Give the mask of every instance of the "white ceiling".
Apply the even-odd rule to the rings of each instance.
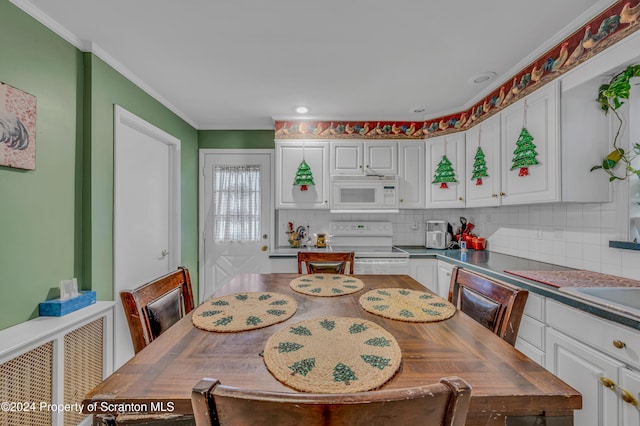
[[[500,84],[538,55],[613,2],[609,0],[465,0],[456,2],[419,0],[270,0],[11,0],[83,50],[91,50],[150,93],[197,129],[273,129],[273,119],[292,119],[296,105],[307,105],[310,109],[310,118],[325,120],[389,120],[416,121],[462,110]],[[496,72],[497,81],[478,85],[468,83],[473,76],[486,71]],[[424,108],[426,112],[414,113],[415,108]]]

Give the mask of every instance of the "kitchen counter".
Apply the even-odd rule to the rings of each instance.
[[[575,269],[543,262],[487,251],[481,251],[469,250],[465,255],[459,250],[448,250],[430,249],[420,246],[394,246],[409,253],[410,259],[437,259],[493,277],[551,299],[611,321],[636,329],[640,330],[640,316],[635,314],[604,303],[600,303],[564,292],[556,287],[507,273],[504,270],[519,271],[571,271]],[[279,258],[296,257],[299,248],[282,247],[270,252],[270,258]],[[303,247],[304,250],[326,251],[328,249],[319,249],[312,247]]]
[[[481,251],[469,250],[465,255],[459,250],[445,250],[429,249],[417,246],[397,246],[401,249],[409,253],[411,259],[437,259],[493,277],[573,307],[611,321],[640,330],[640,317],[631,313],[606,304],[584,299],[562,291],[557,287],[507,273],[504,270],[519,271],[571,271],[575,269],[543,262],[487,251]]]

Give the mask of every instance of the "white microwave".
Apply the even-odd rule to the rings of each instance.
[[[396,176],[355,176],[337,175],[331,177],[331,204],[330,208],[332,212],[347,213],[355,213],[364,212],[373,213],[377,212],[384,213],[389,213],[398,212],[398,184]]]

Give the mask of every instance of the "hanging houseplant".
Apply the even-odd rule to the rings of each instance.
[[[633,152],[629,153],[619,146],[619,138],[624,122],[618,110],[630,96],[630,80],[634,77],[640,77],[640,64],[628,66],[626,69],[612,77],[608,84],[601,85],[598,91],[598,96],[597,101],[605,114],[612,110],[619,124],[613,142],[613,150],[602,161],[602,163],[591,168],[591,171],[602,169],[609,175],[609,181],[619,180],[623,180],[633,175],[640,177],[640,170],[634,168],[631,164],[632,160],[640,153],[640,143],[636,143],[633,148]],[[619,164],[624,165],[624,175],[618,175],[614,169]]]

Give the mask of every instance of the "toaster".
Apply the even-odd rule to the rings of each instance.
[[[426,223],[425,248],[442,249],[446,249],[450,243],[450,239],[449,235],[447,231],[448,226],[448,222],[444,221],[427,221]]]

